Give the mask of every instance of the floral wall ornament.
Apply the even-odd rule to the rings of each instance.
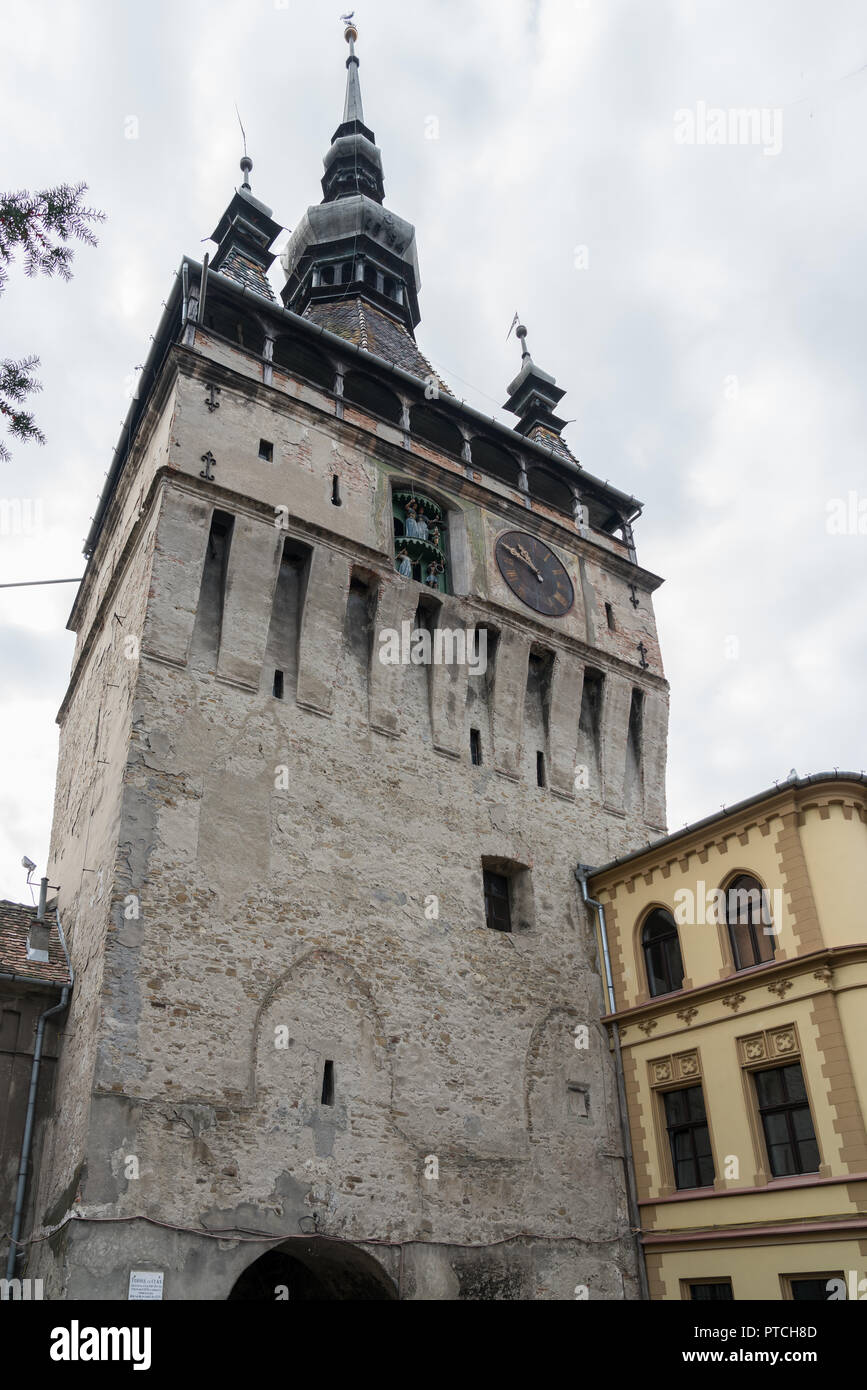
[[[774,982],[768,986],[769,992],[778,996],[783,1001],[785,994],[793,987],[793,982],[789,979],[785,979]]]
[[[678,1011],[676,1016],[688,1026],[690,1026],[692,1021],[698,1014],[698,1009],[692,1005],[688,1007]]]
[[[796,1050],[796,1041],[792,1030],[787,1030],[772,1035],[772,1040],[777,1053],[787,1053]]]
[[[650,1034],[658,1025],[656,1019],[649,1019],[651,1020],[646,1020],[638,1024],[639,1029],[645,1033],[648,1037]]]
[[[723,997],[721,1002],[727,1007],[733,1010],[733,1012],[737,1012],[739,1008],[746,998],[745,994],[741,993],[733,993]]]
[[[748,1040],[744,1045],[744,1054],[749,1061],[755,1061],[763,1059],[766,1055],[764,1037]]]

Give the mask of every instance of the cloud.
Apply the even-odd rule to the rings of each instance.
[[[519,356],[505,329],[519,307],[537,360],[564,388],[569,441],[587,468],[646,502],[636,533],[640,562],[667,579],[655,600],[672,702],[669,779],[671,825],[697,818],[788,773],[864,762],[860,707],[865,680],[863,575],[867,537],[827,535],[826,502],[865,484],[863,235],[867,74],[857,75],[862,16],[855,0],[820,11],[806,1],[630,4],[616,0],[541,0],[531,6],[383,0],[363,16],[359,49],[365,113],[383,151],[387,205],[416,222],[422,270],[420,345],[471,405],[498,415]],[[44,391],[34,402],[48,445],[17,447],[0,483],[0,496],[42,500],[44,529],[36,536],[0,536],[0,581],[80,574],[82,544],[119,433],[130,374],[143,359],[182,254],[199,257],[238,179],[237,101],[254,161],[253,189],[289,228],[320,194],[321,160],[342,111],[345,51],[336,15],[325,7],[205,0],[135,6],[32,0],[5,29],[0,71],[11,131],[3,178],[10,189],[84,178],[108,216],[97,251],[79,250],[72,283],[28,281],[16,270],[3,300],[3,354],[40,353]],[[0,894],[23,896],[22,852],[44,863],[53,794],[56,713],[69,671],[71,588],[0,591],[4,644]],[[783,108],[782,152],[770,159],[757,147],[677,146],[674,111],[697,104]],[[739,637],[738,659],[725,655],[730,636]],[[576,265],[576,246],[587,247],[587,268]],[[439,139],[425,138],[434,115]]]

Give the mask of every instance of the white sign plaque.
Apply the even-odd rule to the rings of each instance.
[[[128,1300],[162,1300],[164,1275],[162,1271],[134,1271],[130,1271],[129,1282]]]

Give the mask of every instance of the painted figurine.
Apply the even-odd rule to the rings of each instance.
[[[417,514],[417,504],[413,498],[406,504],[405,515],[405,533],[408,538],[420,538],[421,536]]]
[[[432,562],[428,567],[425,582],[427,586],[434,588],[439,587],[439,576],[444,570],[443,564],[439,562]]]
[[[396,559],[396,564],[397,572],[403,577],[412,578],[412,564],[411,559],[405,547],[398,552]]]

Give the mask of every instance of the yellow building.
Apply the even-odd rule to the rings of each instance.
[[[793,1299],[867,1296],[867,1141],[863,1117],[867,1103],[867,776],[831,773],[791,780],[588,874],[583,887],[595,910],[609,988],[607,1024],[622,1060],[639,1218],[651,1299]]]

